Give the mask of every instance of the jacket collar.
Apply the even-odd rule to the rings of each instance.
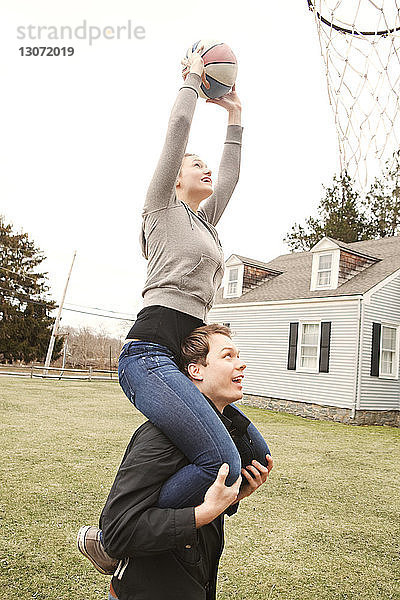
[[[228,405],[223,409],[223,413],[219,412],[213,403],[208,397],[203,394],[206,399],[217,414],[223,423],[230,433],[237,433],[240,435],[245,435],[249,426],[251,422],[248,418],[243,415],[234,405]]]

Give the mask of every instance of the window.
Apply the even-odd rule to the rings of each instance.
[[[309,371],[318,371],[319,357],[319,346],[320,328],[319,323],[302,323],[301,328],[299,352],[299,361],[298,368]]]
[[[287,369],[315,373],[329,373],[330,363],[331,327],[332,323],[329,321],[324,321],[320,323],[305,323],[293,322],[289,324],[289,335],[288,352]]]
[[[227,295],[228,296],[234,296],[238,295],[239,272],[239,271],[238,267],[237,267],[229,269],[229,273]]]
[[[397,363],[397,328],[382,325],[381,336],[380,361],[380,376],[397,377],[397,372],[398,368]]]
[[[399,354],[398,349],[399,345],[398,340],[398,333],[399,327],[394,325],[386,325],[375,322],[372,325],[371,365],[370,375],[376,377],[398,379],[398,370]]]
[[[223,285],[223,298],[236,298],[240,297],[242,293],[244,272],[244,264],[239,262],[236,256],[232,256],[226,263],[226,269],[224,274]]]
[[[317,288],[323,287],[327,287],[331,285],[332,258],[332,254],[323,254],[319,256],[318,270],[317,279]]]
[[[311,249],[312,259],[312,263],[310,287],[310,291],[321,290],[336,289],[339,284],[339,271],[341,255],[341,251],[338,245],[327,238],[324,238]]]

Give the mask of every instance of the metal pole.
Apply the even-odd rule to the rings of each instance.
[[[109,349],[109,359],[110,375],[111,380],[112,378],[112,348],[110,344]]]
[[[55,340],[58,330],[61,317],[61,314],[70,278],[76,255],[76,251],[75,250],[73,257],[71,265],[65,286],[62,298],[59,307],[58,313],[56,319],[54,323],[52,332],[49,344],[45,362],[45,368],[50,366],[51,359],[54,347]],[[47,376],[47,371],[43,373]]]

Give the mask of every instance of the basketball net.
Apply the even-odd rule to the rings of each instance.
[[[372,179],[383,171],[385,163],[390,163],[394,153],[399,149],[400,99],[400,0],[307,0],[309,8],[313,13],[318,33],[326,74],[329,100],[333,110],[338,139],[341,172],[346,171],[360,186],[361,191],[365,192]]]

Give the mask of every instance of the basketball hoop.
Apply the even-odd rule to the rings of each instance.
[[[339,145],[340,171],[345,171],[360,184],[361,191],[365,191],[368,185],[383,169],[384,165],[399,148],[400,104],[400,0],[307,0],[308,7],[313,13],[319,37],[321,52],[325,66],[329,100],[333,110]]]

